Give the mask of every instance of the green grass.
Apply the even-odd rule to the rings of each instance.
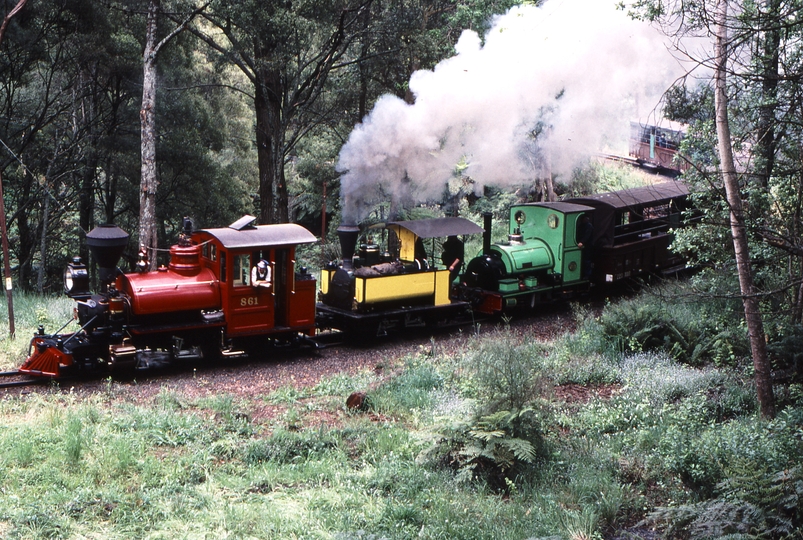
[[[0,371],[7,371],[18,367],[27,357],[30,340],[41,324],[47,333],[54,332],[70,321],[73,316],[74,301],[65,296],[59,297],[47,297],[14,291],[13,298],[14,323],[15,335],[11,337],[8,313],[8,303],[4,301],[3,314],[0,318]],[[71,322],[64,331],[73,331],[77,329],[76,322]]]
[[[803,524],[803,476],[799,465],[803,451],[803,391],[795,385],[782,389],[783,405],[776,421],[760,421],[749,373],[723,366],[713,357],[700,366],[683,363],[665,350],[611,352],[606,326],[579,313],[580,331],[551,344],[525,343],[504,328],[484,338],[470,337],[461,353],[443,354],[437,346],[411,351],[379,376],[372,371],[332,376],[305,390],[286,386],[253,402],[232,394],[212,394],[198,399],[166,387],[148,402],[132,402],[111,379],[107,390],[86,398],[56,391],[0,398],[0,537],[9,539],[84,538],[433,539],[561,538],[574,540],[612,537],[619,528],[647,519],[658,528],[688,539],[719,531],[748,529],[766,537],[788,537]],[[587,400],[566,403],[556,398],[555,386],[568,383],[587,387]],[[345,397],[355,389],[368,392],[369,407],[361,412],[345,411]],[[267,405],[281,410],[271,422],[254,423],[252,409]],[[526,443],[538,451],[518,460],[508,449],[527,448]]]

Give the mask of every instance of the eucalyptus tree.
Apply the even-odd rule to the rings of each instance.
[[[767,418],[775,417],[775,405],[771,377],[771,368],[768,356],[763,321],[760,310],[760,304],[753,276],[742,202],[733,152],[728,111],[727,70],[729,49],[728,22],[728,0],[718,0],[715,15],[716,30],[714,67],[715,79],[715,119],[723,182],[727,201],[730,208],[730,224],[735,256],[754,365],[756,386],[762,415]]]
[[[155,269],[157,263],[156,250],[158,243],[156,205],[156,196],[158,183],[156,161],[156,121],[157,59],[161,50],[188,26],[189,22],[205,9],[207,4],[203,3],[197,5],[193,2],[186,6],[180,3],[172,8],[178,10],[178,17],[184,18],[165,35],[158,35],[158,23],[162,10],[162,0],[147,0],[143,63],[142,104],[140,111],[141,129],[141,177],[139,227],[139,242],[141,247],[147,250],[151,269]]]
[[[89,88],[97,81],[90,82],[91,56],[88,52],[97,43],[91,38],[108,30],[103,14],[98,12],[92,2],[78,3],[32,3],[9,32],[6,65],[0,81],[4,88],[3,114],[0,135],[5,143],[4,168],[8,164],[9,195],[12,211],[10,222],[15,232],[18,279],[22,287],[28,287],[32,268],[37,258],[39,267],[38,286],[43,287],[41,270],[63,259],[63,250],[67,243],[51,243],[48,239],[61,237],[63,224],[72,222],[76,200],[82,200],[80,224],[88,223],[88,209],[84,204],[91,196],[84,197],[81,183],[75,180],[86,171],[87,159],[96,147],[90,136],[98,120],[87,101]]]
[[[357,45],[350,55],[357,72],[358,106],[355,119],[359,121],[367,114],[369,106],[382,94],[391,93],[412,103],[416,97],[410,92],[408,83],[412,74],[418,69],[431,69],[440,61],[454,55],[454,46],[464,30],[475,30],[482,38],[491,25],[493,16],[504,12],[520,2],[512,0],[393,0],[373,4],[363,20],[366,31],[359,36]]]
[[[66,259],[77,253],[89,260],[81,236],[97,223],[114,222],[129,231],[137,231],[141,176],[141,118],[145,16],[127,4],[82,0],[68,3],[34,2],[9,26],[0,61],[0,138],[4,143],[0,164],[4,173],[14,260],[18,261],[15,270],[21,287],[56,288]],[[248,157],[238,133],[244,131],[239,120],[250,116],[239,101],[215,85],[212,66],[199,61],[196,39],[179,37],[160,57],[159,80],[165,94],[159,112],[162,121],[156,141],[161,152],[157,168],[162,185],[156,203],[160,238],[174,236],[183,215],[194,215],[218,225],[239,216],[251,203],[244,179],[250,174]],[[125,255],[132,260],[137,251]]]
[[[391,0],[373,3],[362,13],[359,23],[362,29],[340,62],[334,66],[327,82],[327,89],[313,105],[317,126],[305,136],[309,141],[303,141],[288,150],[286,160],[288,166],[291,214],[295,219],[306,219],[305,224],[315,228],[326,223],[320,213],[337,213],[339,204],[337,195],[339,174],[335,169],[338,152],[354,126],[362,121],[378,98],[387,93],[413,103],[415,96],[410,92],[408,83],[414,71],[434,68],[435,64],[455,54],[454,46],[465,29],[475,30],[482,38],[491,25],[493,16],[504,12],[517,2],[510,0]]]
[[[158,247],[160,243],[173,241],[181,229],[183,216],[192,216],[197,223],[219,224],[240,216],[251,204],[239,169],[247,168],[248,158],[244,157],[241,120],[249,116],[242,108],[240,96],[226,92],[226,76],[219,73],[197,52],[198,42],[183,31],[207,7],[209,2],[190,0],[129,0],[112,5],[112,10],[131,18],[128,31],[133,38],[127,53],[140,53],[140,74],[132,78],[142,93],[138,109],[139,139],[139,174],[136,182],[129,176],[117,185],[116,208],[130,223],[129,230],[139,228],[138,245],[146,248],[151,267],[155,267],[162,252]],[[131,155],[124,157],[127,171],[131,165]],[[156,111],[157,90],[159,97],[159,107]]]
[[[199,24],[193,31],[219,54],[221,63],[230,62],[239,68],[249,81],[247,91],[253,98],[256,130],[255,142],[259,168],[260,220],[264,222],[287,221],[289,199],[285,167],[294,158],[299,140],[315,132],[346,139],[344,132],[360,121],[374,101],[382,94],[389,92],[411,99],[406,85],[413,70],[433,67],[438,61],[450,55],[462,29],[472,27],[482,32],[491,14],[503,11],[516,2],[509,0],[393,0],[386,2],[359,0],[288,2],[240,2],[236,4],[215,0],[203,16],[218,32]]]
[[[800,79],[803,72],[803,20],[800,2],[796,0],[731,1],[697,0],[689,2],[660,2],[644,0],[631,5],[639,15],[661,23],[667,32],[679,38],[680,45],[691,35],[706,37],[718,45],[712,57],[704,57],[694,48],[683,49],[684,53],[699,60],[713,75],[715,102],[705,101],[705,106],[713,107],[708,116],[698,115],[690,129],[694,136],[685,147],[706,147],[715,139],[719,150],[711,164],[701,161],[693,162],[696,168],[688,177],[689,181],[699,180],[720,198],[707,197],[711,205],[705,209],[706,226],[710,231],[717,223],[730,229],[734,248],[727,254],[736,262],[755,369],[762,415],[773,416],[774,410],[769,362],[764,345],[786,331],[776,315],[789,312],[789,321],[799,324],[803,300],[803,251],[801,244],[801,209],[803,205],[803,170],[800,159],[803,136],[803,101],[800,89]],[[715,235],[704,236],[691,232],[680,237],[688,245],[706,245]],[[774,318],[772,331],[765,331],[762,322],[768,314]],[[683,117],[682,106],[675,109]],[[719,264],[707,253],[708,260]],[[730,153],[735,163],[728,163]]]
[[[192,31],[220,56],[221,63],[232,62],[246,77],[249,88],[242,91],[250,93],[254,103],[256,152],[259,169],[260,223],[288,221],[288,195],[284,169],[287,152],[317,121],[311,108],[323,91],[331,71],[361,31],[360,18],[373,0],[355,0],[288,2],[246,0],[234,3],[215,0],[203,15],[207,25],[196,25]]]

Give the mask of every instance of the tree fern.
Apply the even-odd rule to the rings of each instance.
[[[517,411],[498,411],[492,414],[476,418],[471,422],[448,426],[440,432],[433,445],[419,455],[419,460],[437,464],[445,464],[456,469],[458,480],[469,480],[481,477],[494,486],[504,489],[508,485],[504,480],[518,467],[536,462],[541,444],[540,430],[535,427],[537,423],[533,409],[524,409]]]

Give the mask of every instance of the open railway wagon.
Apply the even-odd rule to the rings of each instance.
[[[459,282],[455,296],[470,303],[475,311],[487,314],[497,314],[521,308],[531,309],[540,304],[557,300],[566,300],[588,291],[592,284],[605,285],[643,274],[666,272],[685,267],[683,260],[670,252],[671,230],[682,226],[688,191],[684,184],[672,181],[649,186],[548,203],[528,203],[511,207],[509,221],[509,241],[490,245],[490,225],[486,222],[486,237],[482,254],[470,262]]]
[[[482,233],[483,229],[467,219],[456,217],[391,222],[377,225],[363,231],[357,226],[343,225],[337,229],[341,245],[342,264],[331,263],[322,270],[317,315],[319,326],[364,335],[384,335],[389,329],[428,326],[451,320],[469,311],[470,306],[466,301],[452,299],[451,294],[453,275],[445,265],[439,263],[436,248],[438,239]],[[362,234],[364,241],[356,245]]]
[[[99,268],[100,292],[90,292],[88,269],[77,256],[65,271],[65,290],[76,302],[76,316],[81,328],[76,332],[47,334],[42,326],[31,342],[29,357],[18,371],[34,376],[57,377],[78,372],[130,372],[164,366],[180,361],[214,357],[236,356],[264,345],[296,341],[314,333],[316,280],[304,269],[295,268],[295,250],[298,245],[315,242],[317,238],[304,228],[295,224],[254,225],[255,217],[246,216],[227,227],[193,231],[188,219],[178,243],[170,248],[170,263],[151,272],[145,258],[138,261],[139,272],[124,273],[116,267],[127,245],[129,235],[116,226],[106,224],[87,233],[87,244]]]
[[[686,160],[678,157],[678,153],[684,136],[683,126],[673,123],[673,127],[666,127],[650,125],[635,122],[631,122],[630,129],[629,155],[635,159],[635,164],[645,170],[649,170],[667,176],[675,177],[689,169],[689,164]]]

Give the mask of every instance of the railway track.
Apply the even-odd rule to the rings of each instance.
[[[466,338],[475,334],[495,331],[503,325],[502,321],[489,318],[479,318],[431,328],[411,328],[386,335],[351,340],[341,332],[325,332],[294,347],[281,347],[253,355],[242,354],[211,361],[191,362],[170,367],[134,373],[129,376],[113,376],[128,389],[160,389],[164,384],[197,387],[196,376],[222,393],[241,394],[246,388],[258,385],[264,388],[274,388],[278,385],[299,383],[341,371],[358,369],[354,366],[373,367],[390,359],[424,349],[459,349]],[[29,387],[47,388],[55,383],[63,388],[66,381],[78,381],[81,392],[90,393],[105,390],[112,375],[106,372],[54,379],[49,377],[31,377],[17,371],[0,372],[0,390]],[[521,339],[546,339],[565,326],[571,315],[567,305],[559,304],[546,309],[542,314],[516,318],[503,324],[516,335],[527,336]]]
[[[0,389],[7,388],[41,385],[50,382],[52,379],[44,377],[35,378],[23,373],[16,371],[7,371],[5,372],[0,372]]]

